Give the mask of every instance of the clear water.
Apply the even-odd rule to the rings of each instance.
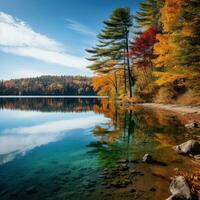
[[[192,160],[174,153],[171,147],[188,139],[194,137],[195,134],[191,134],[186,131],[182,123],[182,119],[175,115],[160,111],[154,111],[138,107],[127,110],[108,102],[108,99],[86,98],[66,99],[53,99],[45,98],[25,99],[5,98],[0,100],[0,200],[10,199],[17,200],[31,199],[44,200],[54,200],[103,199],[165,199],[169,194],[168,188],[169,182],[169,178],[173,173],[173,169],[177,167],[185,169],[190,169],[195,166]],[[150,153],[158,162],[152,165],[145,164],[141,162],[141,158],[146,153]],[[122,159],[129,160],[124,169],[119,169],[123,164],[118,161]],[[154,187],[157,191],[150,191]]]

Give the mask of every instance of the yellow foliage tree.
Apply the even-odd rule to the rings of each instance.
[[[163,27],[163,33],[161,34],[157,34],[157,42],[154,46],[154,53],[157,57],[154,61],[155,66],[158,67],[162,67],[173,66],[175,60],[174,53],[175,52],[176,52],[178,47],[176,43],[174,42],[174,38],[176,34],[177,29],[180,25],[180,21],[178,19],[181,13],[182,9],[182,5],[184,1],[185,0],[166,0],[164,5],[162,9],[161,10],[161,20]]]
[[[92,86],[93,84],[94,90],[98,91],[98,94],[101,95],[116,95],[118,92],[118,81],[116,71],[114,72],[112,72],[93,77]]]

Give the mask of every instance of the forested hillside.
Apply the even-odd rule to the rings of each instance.
[[[96,93],[93,89],[91,82],[91,78],[78,76],[40,76],[42,77],[32,78],[14,79],[0,82],[0,95],[95,95]]]
[[[116,98],[129,99],[129,100],[138,99],[145,101],[164,103],[200,104],[200,0],[145,0],[140,4],[140,8],[133,17],[129,8],[118,8],[114,10],[109,19],[103,22],[103,29],[97,37],[98,43],[92,48],[86,50],[91,55],[88,59],[94,63],[88,67],[97,74],[93,79],[93,85],[96,91],[102,95],[109,95]]]

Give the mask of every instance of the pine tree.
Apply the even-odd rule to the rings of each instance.
[[[140,10],[139,10],[134,18],[135,18],[136,22],[136,27],[138,28],[142,28],[147,29],[150,27],[160,27],[160,20],[159,22],[160,16],[160,10],[164,3],[164,1],[162,0],[146,0],[142,2],[141,2],[140,6]]]
[[[130,66],[130,61],[128,56],[129,52],[129,32],[132,25],[132,18],[130,13],[130,9],[126,8],[116,8],[113,12],[110,18],[102,23],[104,23],[103,29],[98,36],[99,43],[93,48],[86,51],[93,55],[88,59],[95,62],[88,67],[96,72],[104,72],[115,71],[119,69],[124,68],[124,83],[126,89],[126,76],[128,78],[130,97],[132,97],[132,86],[134,83],[134,78],[133,78]],[[116,61],[114,65],[107,65],[112,61]]]

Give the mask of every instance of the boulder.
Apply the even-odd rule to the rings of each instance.
[[[192,199],[192,198],[191,194],[190,189],[184,177],[182,176],[178,176],[174,178],[171,183],[169,187],[170,191],[173,194],[166,200],[174,200],[183,199],[187,200]]]
[[[190,154],[194,154],[192,155],[199,154],[200,154],[200,143],[198,141],[194,140],[190,140],[186,142],[179,145],[173,147],[173,148],[177,153]]]
[[[191,121],[187,124],[185,124],[185,127],[190,129],[193,128],[198,128],[199,127],[198,123],[194,121]]]
[[[144,155],[142,160],[144,161],[142,162],[151,163],[153,162],[153,159],[151,155],[147,154]]]

